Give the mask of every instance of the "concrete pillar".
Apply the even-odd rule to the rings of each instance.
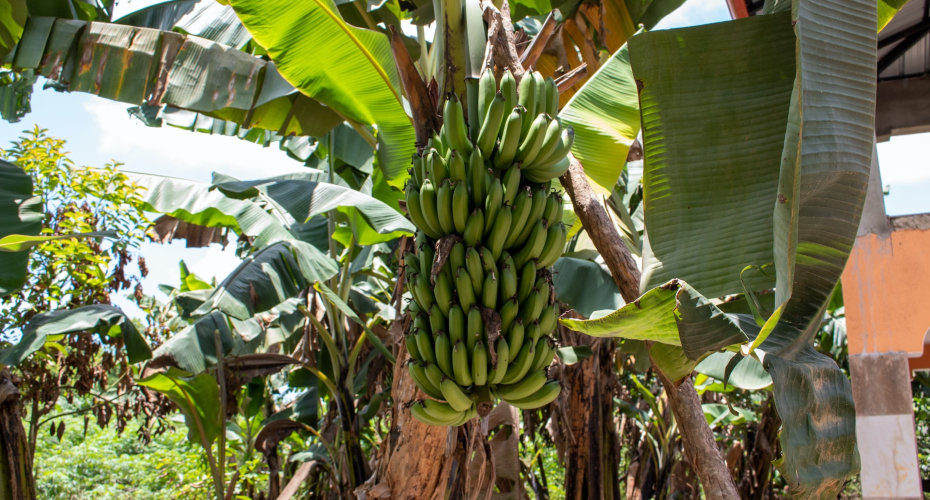
[[[924,334],[930,326],[930,312],[925,303],[924,283],[930,278],[930,268],[925,251],[930,241],[930,227],[899,232],[885,214],[877,154],[874,149],[868,194],[857,239],[842,279],[843,285],[849,347],[851,380],[857,415],[857,441],[862,464],[860,477],[863,499],[923,499],[918,464],[908,358],[922,355]]]

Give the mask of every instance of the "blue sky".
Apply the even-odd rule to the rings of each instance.
[[[243,179],[254,179],[302,169],[300,165],[275,148],[265,148],[233,138],[182,131],[171,127],[149,128],[128,116],[125,105],[86,94],[62,94],[37,87],[32,100],[33,112],[14,125],[0,120],[0,146],[5,146],[20,135],[21,131],[37,124],[48,129],[50,134],[66,140],[73,160],[80,165],[100,166],[113,160],[123,163],[125,170],[209,181],[212,171],[218,171]],[[890,186],[890,195],[886,196],[886,209],[889,215],[930,212],[930,148],[930,133],[893,138],[878,145],[883,183]],[[224,252],[217,244],[207,249],[185,249],[183,241],[169,245],[144,244],[142,250],[151,273],[143,283],[145,293],[157,293],[158,283],[177,285],[177,263],[183,258],[194,272],[206,279],[214,277],[221,279],[238,264],[231,247]],[[683,6],[664,19],[655,29],[666,29],[730,20],[725,0],[688,0]],[[156,0],[135,0],[121,3],[119,10],[133,11]],[[116,298],[115,302],[132,315],[140,313],[127,299]]]

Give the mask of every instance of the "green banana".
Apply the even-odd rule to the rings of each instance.
[[[551,118],[545,114],[540,114],[533,121],[526,136],[522,141],[514,157],[515,161],[524,164],[530,164],[537,156],[543,143]]]
[[[492,152],[493,152],[505,111],[507,111],[504,95],[498,92],[490,102],[486,114],[483,118],[481,128],[477,137],[477,147],[486,155],[488,160]]]
[[[518,193],[521,177],[521,167],[518,165],[513,165],[505,171],[502,182],[504,193],[502,203],[506,205],[512,205]]]
[[[548,335],[555,331],[559,314],[557,304],[553,304],[543,308],[538,321],[540,330],[542,335]]]
[[[477,416],[477,406],[472,404],[472,407],[464,412],[462,418],[458,421],[450,425],[456,427],[463,425],[467,422],[473,419]]]
[[[474,130],[483,130],[486,122],[486,116],[490,108],[497,93],[497,84],[491,68],[486,68],[478,80],[477,107],[477,128]],[[474,138],[480,137],[480,132],[471,136]]]
[[[434,347],[436,359],[436,363],[445,375],[451,377],[453,376],[452,367],[452,345],[446,332],[444,331],[438,331],[440,332],[434,336]]]
[[[426,161],[424,157],[419,154],[414,154],[413,159],[413,166],[414,174],[417,180],[417,186],[421,185],[426,176]]]
[[[459,303],[463,310],[472,308],[471,307],[475,304],[476,300],[470,277],[465,268],[460,267],[456,271],[455,280]]]
[[[452,199],[452,210],[455,233],[460,234],[464,232],[465,226],[470,209],[470,200],[466,183],[465,181],[460,181],[455,184]]]
[[[482,300],[482,305],[483,307],[496,310],[498,294],[498,280],[493,272],[488,274],[483,285]]]
[[[438,304],[433,304],[429,311],[429,319],[430,331],[436,334],[441,331],[446,331],[448,327],[447,320],[445,316],[442,312]],[[429,362],[435,362],[432,358]]]
[[[473,206],[483,206],[486,195],[486,191],[484,185],[484,179],[485,171],[484,160],[480,148],[476,148],[472,153],[469,160],[469,183]]]
[[[507,336],[507,342],[510,347],[509,356],[510,359],[516,359],[523,346],[525,337],[525,330],[522,319],[518,318],[512,323]]]
[[[454,422],[461,417],[462,412],[457,411],[448,404],[433,400],[424,400],[419,402],[423,407],[428,415],[438,420]]]
[[[512,214],[512,219],[511,226],[504,244],[504,249],[509,249],[513,247],[517,238],[526,225],[532,207],[531,192],[528,187],[522,187],[515,199]]]
[[[487,381],[489,385],[493,385],[499,383],[503,378],[506,373],[507,367],[509,363],[509,346],[506,340],[502,335],[496,339],[496,345],[493,347],[496,353],[497,359],[497,364],[488,372]]]
[[[484,342],[479,340],[476,344],[473,352],[472,361],[472,376],[475,386],[481,386],[486,385],[487,381],[488,355]]]
[[[455,409],[459,411],[467,411],[473,404],[473,402],[469,395],[453,380],[445,377],[441,382],[440,387],[445,400]]]
[[[410,360],[408,364],[408,371],[418,388],[427,395],[433,398],[442,400],[444,398],[440,389],[432,384],[427,377],[421,361]]]
[[[546,113],[547,107],[547,96],[545,86],[545,81],[540,72],[534,70],[533,74],[535,90],[535,112],[537,115]]]
[[[428,314],[420,314],[415,318],[414,318],[412,331],[416,332],[418,330],[422,330],[429,334],[430,328],[428,320]]]
[[[446,178],[442,183],[437,191],[437,196],[436,200],[437,206],[437,213],[443,234],[450,234],[455,232],[455,228],[453,216],[452,195],[452,187],[450,181]]]
[[[517,150],[520,144],[520,133],[524,120],[525,110],[521,107],[515,107],[505,122],[503,132],[500,137],[500,143],[494,161],[495,168],[500,169],[508,168],[512,163]]]
[[[417,256],[411,252],[404,252],[404,263],[408,273],[418,273],[420,268],[419,261]]]
[[[433,344],[428,331],[424,329],[417,330],[416,336],[417,344],[417,349],[420,353],[420,359],[434,363],[436,362],[436,352],[433,348]]]
[[[446,273],[440,273],[436,275],[435,284],[433,290],[435,298],[436,304],[443,315],[447,316],[452,303],[453,293],[453,287],[451,281]]]
[[[525,73],[519,84],[518,97],[519,104],[525,109],[527,117],[521,125],[520,141],[525,137],[533,120],[537,116],[536,105],[536,95],[535,80],[530,73]]]
[[[542,183],[546,183],[557,177],[561,176],[571,167],[570,159],[566,156],[554,164],[527,172],[525,177],[532,182]]]
[[[465,319],[465,315],[460,305],[456,304],[450,308],[447,324],[448,324],[448,333],[450,342],[454,345],[457,341],[464,340],[466,327]]]
[[[544,220],[540,219],[536,223],[526,242],[519,252],[513,256],[514,261],[517,266],[523,266],[526,262],[537,258],[541,253],[546,241],[547,232]]]
[[[500,257],[503,248],[510,231],[512,223],[512,209],[508,206],[503,206],[497,213],[489,234],[486,238],[486,244],[489,249],[492,256],[495,261]]]
[[[501,331],[508,331],[512,322],[517,318],[520,307],[516,298],[514,297],[505,301],[499,312],[501,319]]]
[[[560,209],[562,204],[561,195],[554,192],[547,197],[546,206],[544,211],[543,218],[547,220],[547,227],[551,227],[556,223],[561,222],[561,213]]]
[[[467,317],[466,344],[469,353],[472,352],[477,341],[483,339],[484,328],[483,319],[479,308],[476,306],[469,310]]]
[[[468,246],[476,246],[480,241],[483,234],[484,219],[483,210],[480,208],[476,208],[468,218],[466,222],[465,230],[463,233],[463,239]]]
[[[455,93],[451,93],[444,107],[443,127],[447,138],[451,147],[465,154],[471,154],[473,147],[468,138],[467,130],[467,126],[464,119],[464,111],[461,103]]]
[[[555,346],[551,338],[544,336],[537,343],[536,356],[535,354],[532,371],[540,370],[551,365],[555,355]]]
[[[408,183],[405,195],[407,210],[415,226],[419,228],[426,234],[432,238],[438,238],[442,235],[433,229],[429,224],[423,212],[421,202],[421,192],[412,184]]]
[[[444,234],[438,217],[437,204],[437,194],[434,186],[430,179],[426,179],[423,184],[420,191],[420,204],[422,212],[428,228],[430,228],[434,234]]]
[[[435,251],[432,245],[428,244],[418,245],[419,252],[420,274],[428,279],[430,278],[432,271],[432,267],[435,260]]]
[[[415,168],[411,167],[406,169],[410,178],[407,183],[412,183],[415,187],[419,187],[423,179],[418,178]]]
[[[508,112],[518,105],[518,88],[516,80],[509,69],[505,71],[500,83],[500,91],[505,100],[505,111]]]
[[[542,143],[538,153],[533,161],[526,162],[524,168],[531,169],[542,160],[548,159],[558,146],[562,133],[562,128],[560,119],[553,119],[548,125],[544,133]]]
[[[453,347],[452,360],[454,376],[456,383],[463,387],[471,386],[473,382],[469,361],[469,356],[466,344],[461,341],[457,341]]]
[[[567,230],[562,222],[556,222],[551,225],[547,231],[545,244],[538,258],[537,265],[542,268],[548,267],[554,264],[556,260],[560,257],[564,248],[567,237]]]
[[[525,324],[529,324],[538,318],[546,304],[547,298],[543,296],[539,290],[534,290],[530,295],[525,302],[520,304],[520,316],[524,321]]]
[[[531,373],[515,383],[507,385],[498,385],[497,390],[500,398],[506,400],[518,400],[532,395],[544,385],[548,379],[547,370],[538,370]]]
[[[505,260],[501,267],[500,294],[503,299],[508,299],[516,295],[517,291],[518,281],[516,270],[516,267],[511,257]]]
[[[441,371],[436,364],[427,362],[424,366],[424,372],[427,378],[434,387],[440,388],[441,381],[444,377]],[[445,399],[444,397],[438,399]]]
[[[404,340],[405,345],[411,359],[418,360],[422,359],[419,351],[415,334],[410,334],[405,335]]]
[[[444,157],[448,151],[448,147],[446,143],[442,138],[444,134],[444,128],[443,126],[439,132],[433,132],[432,136],[428,144],[428,148],[430,147],[436,149],[440,156]]]
[[[430,179],[434,186],[439,185],[441,182],[449,177],[449,171],[444,157],[436,149],[432,149],[427,158],[427,178]]]
[[[506,401],[511,405],[521,409],[537,409],[550,403],[556,399],[559,395],[561,390],[561,386],[557,380],[550,380],[540,388],[537,392],[530,396],[517,400]]]
[[[448,162],[449,178],[454,182],[465,181],[467,177],[465,159],[457,150],[451,150]]]
[[[421,312],[421,307],[417,304],[416,300],[413,300],[408,302],[407,306],[407,310],[410,314],[412,317],[417,315],[417,314]]]
[[[484,231],[482,235],[486,236],[491,232],[497,214],[501,207],[503,200],[503,188],[500,179],[494,178],[488,192],[485,205]]]
[[[482,265],[485,275],[492,273],[498,275],[498,270],[496,260],[490,250],[486,247],[482,247],[480,250]]]
[[[476,138],[480,127],[480,120],[479,115],[482,114],[480,102],[481,97],[480,92],[480,82],[478,78],[465,78],[465,82],[468,116],[467,114],[468,130],[468,134],[472,139]]]
[[[545,81],[544,86],[546,93],[546,113],[553,117],[556,117],[558,113],[559,101],[559,94],[558,87],[552,77],[547,77]]]
[[[532,343],[536,344],[541,337],[541,330],[539,326],[538,322],[534,321],[534,322],[530,324],[528,328],[525,329],[525,339]]]
[[[548,197],[545,192],[545,188],[540,187],[532,192],[530,208],[529,214],[523,227],[514,242],[514,246],[519,247],[525,245],[529,236],[544,213]]]
[[[529,261],[521,267],[520,277],[518,282],[519,286],[517,294],[517,298],[520,303],[523,303],[532,291],[535,284],[537,269],[535,262]]]
[[[469,247],[466,252],[465,261],[465,267],[471,279],[473,288],[475,292],[476,296],[483,293],[484,280],[485,274],[482,266],[479,252],[473,247]]]
[[[452,247],[449,254],[449,263],[454,270],[465,265],[465,257],[466,253],[465,246],[460,242],[456,242]]]
[[[544,170],[553,166],[565,158],[570,151],[574,141],[574,131],[572,126],[568,126],[562,130],[558,144],[551,154],[546,159],[539,159],[532,165],[527,168],[530,170]]]
[[[434,304],[435,300],[434,293],[430,288],[428,283],[428,275],[419,274],[415,276],[414,288],[416,291],[416,295],[418,304],[422,309],[427,310]]]
[[[417,401],[410,405],[409,408],[410,413],[415,419],[428,425],[439,426],[450,426],[461,417],[442,419],[444,418],[437,418],[429,414],[425,409],[422,401]]]
[[[511,363],[506,374],[499,384],[511,384],[522,380],[531,367],[534,360],[535,352],[535,344],[529,343],[525,343],[522,347],[517,356]]]

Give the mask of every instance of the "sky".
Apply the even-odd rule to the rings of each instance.
[[[169,127],[151,128],[127,116],[128,105],[81,93],[65,94],[43,89],[37,84],[32,100],[32,112],[19,123],[11,124],[0,120],[0,148],[17,138],[22,130],[38,125],[48,129],[49,134],[68,141],[67,148],[76,164],[98,166],[114,160],[123,163],[125,170],[186,178],[209,183],[212,172],[217,171],[242,179],[255,179],[301,170],[302,166],[275,147],[268,148],[229,137],[190,132]],[[930,133],[893,138],[878,145],[880,167],[883,182],[891,191],[885,199],[887,213],[891,215],[930,212],[930,144]],[[178,262],[183,259],[194,273],[208,280],[214,277],[220,280],[240,263],[234,254],[234,244],[224,250],[218,245],[200,249],[185,249],[183,240],[169,245],[143,244],[141,252],[145,257],[151,274],[142,282],[145,293],[163,297],[157,290],[157,284],[178,285]],[[687,0],[684,5],[661,21],[654,29],[666,29],[730,20],[725,0]],[[154,0],[123,0],[117,8],[118,15],[158,2]],[[127,299],[116,296],[113,301],[132,316],[141,316],[141,311]]]

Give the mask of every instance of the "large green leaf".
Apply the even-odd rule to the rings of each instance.
[[[147,210],[165,214],[186,222],[207,227],[225,227],[258,240],[257,246],[262,246],[283,240],[293,239],[293,237],[277,218],[252,201],[231,199],[219,192],[210,190],[210,184],[178,178],[132,173],[128,173],[129,179],[146,190],[143,196]]]
[[[309,244],[292,240],[279,242],[262,249],[246,258],[217,288],[211,296],[194,314],[207,314],[214,310],[218,310],[240,320],[248,319],[257,313],[266,311],[292,297],[316,282],[327,280],[338,272],[338,266],[336,262]]]
[[[553,282],[558,300],[568,305],[581,315],[590,318],[595,311],[610,310],[616,310],[625,304],[611,275],[598,264],[588,260],[569,257],[562,257],[557,260],[553,267]]]
[[[201,374],[196,376],[173,367],[162,373],[156,373],[143,379],[136,381],[138,385],[152,389],[165,395],[180,409],[185,418],[185,422],[189,430],[187,439],[192,443],[208,449],[221,433],[219,386],[213,377],[207,374]]]
[[[623,169],[630,146],[640,131],[640,119],[638,111],[637,90],[630,64],[628,47],[624,44],[585,84],[571,99],[559,113],[563,121],[574,128],[575,136],[572,152],[582,162],[586,174],[605,195],[613,188]]]
[[[329,108],[298,92],[279,75],[273,63],[226,45],[200,37],[161,30],[114,24],[36,17],[30,17],[13,59],[13,68],[19,70],[34,69],[40,74],[58,82],[58,88],[89,93],[153,109],[165,105],[201,113],[219,121],[211,124],[238,133],[243,129],[262,129],[286,136],[324,135],[343,119]],[[228,26],[203,26],[203,32],[223,42],[234,43],[246,35],[236,18],[229,19],[228,9],[224,19]]]
[[[758,390],[772,385],[772,378],[765,370],[759,361],[751,357],[744,357],[735,367],[727,379],[728,385],[747,390]],[[740,355],[733,352],[716,352],[711,354],[695,367],[695,371],[714,378],[722,382],[725,377],[726,366],[734,356]]]
[[[265,180],[221,183],[214,186],[219,190],[234,197],[241,194],[249,194],[256,188],[288,212],[300,224],[306,223],[312,217],[337,209],[347,214],[350,218],[358,213],[380,238],[375,238],[370,235],[363,239],[357,238],[357,244],[369,245],[397,238],[405,234],[412,235],[415,231],[415,227],[395,209],[372,197],[351,189],[333,184],[297,179],[270,178]]]
[[[878,12],[877,19],[877,31],[880,32],[909,0],[878,0],[877,5]]]
[[[0,252],[21,252],[50,241],[75,238],[96,238],[109,237],[113,238],[117,237],[117,233],[113,231],[104,231],[100,232],[76,233],[70,234],[41,236],[30,236],[15,234],[5,236],[0,239]]]
[[[27,17],[27,10],[25,0],[8,0],[0,3],[0,61],[5,57],[21,38]]]
[[[0,365],[16,366],[44,345],[48,336],[87,331],[95,331],[101,335],[122,336],[129,362],[135,363],[152,358],[152,352],[146,340],[139,332],[131,320],[118,308],[107,305],[92,305],[70,310],[61,310],[37,315],[33,317],[23,330],[23,334],[19,343],[0,352]]]
[[[673,280],[644,294],[636,300],[610,314],[591,320],[563,319],[562,323],[572,329],[593,336],[607,336],[652,341],[675,346],[681,346],[688,359],[696,360],[708,352],[733,344],[738,344],[748,340],[732,316],[726,314],[682,280]]]
[[[378,153],[379,165],[390,184],[400,188],[407,176],[406,169],[415,148],[414,130],[402,104],[399,81],[388,39],[383,34],[351,26],[346,23],[331,0],[310,0],[296,3],[285,0],[232,0],[231,4],[256,41],[264,47],[285,79],[305,94],[323,103],[344,116],[364,124],[378,125]]]
[[[216,352],[215,332],[219,332],[224,355],[229,354],[236,346],[237,337],[232,334],[227,318],[221,313],[213,312],[200,318],[189,326],[174,334],[164,343],[156,349],[153,354],[154,359],[159,365],[173,366],[198,375],[217,362]]]
[[[748,265],[761,265],[773,261],[773,208],[776,202],[778,171],[784,141],[794,62],[790,15],[786,13],[683,29],[649,32],[629,40],[634,76],[640,82],[645,160],[643,180],[646,234],[644,246],[642,291],[648,290],[676,277],[685,280],[704,295],[712,298],[741,292],[740,271]],[[753,282],[759,288],[770,288],[774,284],[763,276]],[[748,45],[760,50],[745,51]]]
[[[11,235],[21,235],[36,236],[41,232],[43,218],[41,200],[33,195],[33,185],[31,177],[19,167],[4,161],[0,161],[0,238],[5,238]],[[0,252],[0,296],[6,295],[22,287],[26,280],[29,256],[28,252],[16,253]]]

